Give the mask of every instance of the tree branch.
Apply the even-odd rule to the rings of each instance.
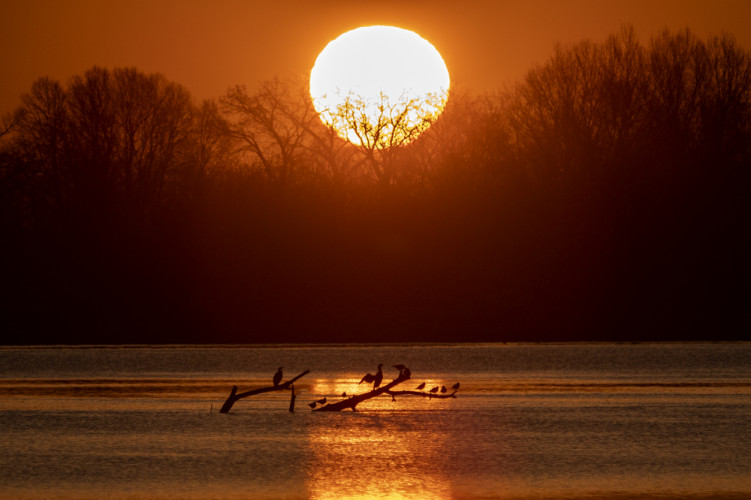
[[[290,390],[294,390],[292,385],[294,382],[310,372],[310,370],[306,370],[288,381],[275,386],[272,386],[255,389],[240,393],[237,393],[237,386],[233,386],[230,394],[220,410],[220,413],[228,413],[236,401],[251,396],[264,393],[288,389]]]
[[[319,408],[314,409],[313,411],[341,411],[345,409],[350,409],[356,412],[356,406],[365,401],[373,398],[390,391],[390,389],[407,380],[411,377],[408,373],[401,373],[399,376],[387,384],[378,388],[362,394],[352,396],[339,402],[327,404]]]
[[[426,397],[430,399],[435,398],[441,399],[450,398],[456,398],[456,390],[449,394],[441,394],[431,393],[423,391],[418,391],[409,390],[405,391],[386,391],[395,401],[395,396],[419,396]]]

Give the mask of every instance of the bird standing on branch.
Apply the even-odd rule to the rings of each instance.
[[[423,390],[425,387],[426,383],[424,382],[422,383],[416,387],[416,390]]]
[[[439,386],[436,386],[429,390],[431,391],[428,392],[433,393],[437,393],[439,389]]]
[[[382,368],[383,364],[379,364],[378,366],[378,370],[374,378],[373,384],[373,388],[376,389],[380,386],[383,379],[383,377]]]
[[[411,372],[407,366],[399,364],[397,365],[391,365],[395,368],[399,370],[399,377],[406,378],[408,378],[407,379],[411,377]]]
[[[445,386],[441,386],[440,392],[442,393],[446,393],[447,391],[446,387]]]
[[[274,374],[273,379],[273,384],[274,386],[278,386],[282,379],[283,375],[283,367],[279,367],[276,373]]]
[[[453,391],[454,390],[458,390],[460,386],[460,383],[458,382],[452,386]]]

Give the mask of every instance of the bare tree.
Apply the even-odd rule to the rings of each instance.
[[[571,47],[556,46],[554,53],[548,63],[529,72],[524,81],[516,90],[510,118],[516,144],[524,153],[523,160],[537,180],[554,181],[580,170],[587,156],[595,150],[601,130],[598,119],[598,107],[603,103],[596,98],[601,71],[601,54],[597,46],[588,40]]]
[[[601,47],[602,72],[595,97],[600,101],[598,121],[601,128],[600,157],[602,162],[612,164],[624,157],[632,157],[639,142],[643,140],[646,123],[646,104],[649,93],[649,79],[646,67],[647,55],[643,46],[639,43],[633,26],[625,26],[618,34],[610,36]]]
[[[709,78],[705,44],[686,28],[678,33],[672,33],[666,30],[651,39],[649,54],[650,95],[648,104],[651,114],[650,119],[653,126],[651,133],[667,146],[690,145],[691,137],[695,137],[700,126],[700,101],[707,89]]]
[[[220,113],[217,103],[212,100],[206,100],[197,106],[193,115],[187,142],[187,147],[182,149],[178,164],[175,189],[179,191],[188,199],[192,199],[208,188],[211,182],[230,170],[236,164],[236,159],[233,153],[233,145],[227,121]]]
[[[338,186],[342,187],[346,183],[357,177],[360,172],[357,167],[358,148],[343,140],[333,128],[327,126],[312,113],[313,119],[300,123],[307,135],[303,145],[308,154],[305,158],[307,165],[307,171],[316,179],[327,179],[332,181]]]
[[[34,192],[34,197],[42,204],[49,205],[52,210],[56,210],[67,204],[73,193],[73,183],[69,167],[71,153],[68,147],[68,139],[70,132],[66,92],[58,82],[46,77],[37,80],[33,83],[29,92],[22,97],[23,118],[19,124],[17,140],[30,176],[35,180],[34,184],[27,187],[28,191],[27,196]],[[40,211],[38,206],[34,212]]]
[[[510,136],[507,112],[507,97],[501,92],[476,96],[466,92],[454,90],[440,118],[420,136],[420,140],[404,150],[406,161],[414,175],[413,183],[443,196],[458,195],[479,187],[487,188],[491,183],[495,185],[504,178],[512,174],[513,164],[509,161],[510,151]]]
[[[294,175],[300,162],[299,156],[307,133],[305,125],[312,116],[309,105],[303,97],[291,89],[291,84],[275,79],[263,83],[259,91],[250,96],[245,86],[235,86],[221,99],[222,109],[231,118],[230,131],[233,137],[239,142],[241,151],[248,152],[262,168],[267,178],[283,184],[287,183]]]
[[[4,115],[0,119],[0,139],[9,134],[13,132],[19,125],[23,119],[25,112],[23,108],[19,108],[15,110]]]
[[[114,102],[118,140],[114,160],[116,167],[116,182],[129,199],[138,201],[147,214],[151,206],[167,200],[173,195],[182,176],[180,159],[193,148],[195,117],[199,111],[194,107],[190,96],[184,88],[168,81],[159,74],[146,75],[131,68],[115,70],[113,74]]]
[[[187,90],[157,74],[147,75],[131,68],[110,70],[94,67],[82,76],[75,76],[65,90],[58,82],[43,78],[34,83],[30,92],[23,99],[23,117],[18,128],[19,141],[32,167],[40,173],[39,185],[53,205],[68,204],[82,214],[100,212],[105,207],[127,199],[128,212],[141,211],[142,216],[148,216],[153,207],[165,202],[175,183],[181,159],[189,149],[196,111]]]
[[[751,148],[748,139],[751,134],[751,53],[739,47],[734,38],[728,34],[711,37],[707,43],[708,88],[701,106],[702,134],[702,142],[711,147],[714,153],[735,161],[745,154],[747,156]]]
[[[395,98],[381,93],[375,101],[369,101],[354,93],[349,94],[333,109],[321,110],[322,119],[349,142],[359,148],[363,154],[363,160],[381,185],[389,185],[394,177],[393,164],[394,154],[397,149],[411,142],[435,122],[443,108],[447,94],[430,94],[421,98],[411,97],[407,92]]]

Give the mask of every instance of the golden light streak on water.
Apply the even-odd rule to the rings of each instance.
[[[384,500],[438,500],[451,498],[451,481],[433,472],[440,469],[429,467],[442,461],[440,454],[445,436],[432,434],[429,429],[392,429],[390,423],[382,421],[377,415],[348,414],[323,416],[337,418],[336,425],[320,425],[308,436],[312,457],[308,483],[310,498],[316,500],[342,499],[361,500],[369,499]]]

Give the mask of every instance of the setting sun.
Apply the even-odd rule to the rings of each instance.
[[[414,139],[438,117],[446,103],[450,81],[447,68],[439,52],[427,41],[413,32],[392,26],[370,26],[355,29],[345,33],[329,43],[319,55],[310,74],[310,92],[315,108],[322,120],[343,138],[355,144],[373,148],[383,148],[407,143]]]

